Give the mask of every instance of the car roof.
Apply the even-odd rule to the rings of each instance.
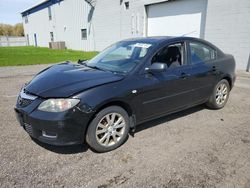
[[[124,41],[131,41],[131,42],[133,41],[138,42],[153,43],[157,43],[165,41],[174,37],[164,36],[155,36],[153,37],[143,37],[131,38],[123,40]]]
[[[133,42],[146,43],[159,44],[168,42],[172,42],[185,41],[183,40],[190,41],[195,41],[200,42],[216,49],[222,53],[223,55],[223,52],[217,47],[211,43],[203,39],[199,38],[184,36],[154,36],[150,37],[142,37],[132,38],[123,40],[121,41]]]
[[[188,39],[192,40],[190,39],[197,39],[199,38],[188,37],[178,36],[180,37],[172,36],[153,36],[151,37],[143,37],[131,38],[123,40],[124,41],[133,41],[144,42],[155,43],[164,42],[170,40],[177,39],[181,40],[181,39],[183,40]]]
[[[199,38],[190,37],[184,36],[153,36],[151,37],[143,37],[133,38],[122,40],[125,41],[130,42],[130,41],[149,43],[156,43],[169,42],[167,41],[171,42],[177,40],[194,40],[199,41],[205,43],[206,43],[208,42]]]

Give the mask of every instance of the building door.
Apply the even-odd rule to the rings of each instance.
[[[50,32],[50,38],[51,42],[54,42],[54,36],[53,32]]]
[[[35,46],[37,46],[37,36],[35,32],[34,37]]]
[[[29,35],[27,33],[26,38],[27,42],[27,46],[29,46],[30,45],[29,40]]]
[[[150,36],[183,36],[181,35],[196,37],[204,38],[205,23],[207,4],[207,0],[181,0],[177,1],[171,1],[149,5],[146,7],[147,11],[147,35]]]

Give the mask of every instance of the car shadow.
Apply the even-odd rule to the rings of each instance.
[[[31,138],[35,143],[44,148],[52,152],[60,154],[74,154],[87,152],[86,151],[90,148],[86,145],[88,144],[68,145],[70,146],[57,146],[51,145],[44,143],[40,142],[40,141],[33,138]]]
[[[133,137],[139,132],[153,127],[158,125],[164,123],[174,120],[178,118],[183,117],[201,110],[207,109],[208,108],[204,105],[199,105],[183,111],[178,112],[168,115],[164,116],[160,118],[156,119],[140,124],[136,126],[135,132],[130,132],[130,135]],[[89,149],[94,152],[96,153],[97,152],[88,147],[88,145],[84,143],[84,144],[75,145],[69,146],[55,146],[43,143],[37,140],[32,138],[33,141],[40,146],[50,151],[60,154],[72,154],[83,153],[87,151]],[[128,138],[128,136],[125,142],[125,144]]]
[[[160,124],[168,122],[179,118],[182,117],[189,115],[198,111],[204,110],[205,109],[209,109],[203,104],[202,104],[182,111],[167,115],[157,119],[151,120],[141,124],[137,125],[135,130],[134,133],[129,133],[132,135],[130,136],[135,136],[135,134],[146,129],[156,126]]]

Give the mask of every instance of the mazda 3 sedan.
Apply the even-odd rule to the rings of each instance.
[[[89,61],[80,61],[76,64],[68,62],[51,66],[37,74],[34,78],[21,89],[15,108],[16,115],[21,125],[31,137],[45,143],[55,145],[66,145],[79,144],[85,142],[93,149],[98,152],[105,152],[115,149],[125,142],[130,130],[134,130],[138,124],[204,103],[210,108],[217,109],[224,107],[228,100],[230,91],[235,83],[235,61],[232,55],[225,54],[213,44],[200,39],[185,37],[150,37],[146,38],[138,38],[121,41],[107,48]]]

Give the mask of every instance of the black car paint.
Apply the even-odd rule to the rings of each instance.
[[[78,64],[66,63],[61,64],[53,66],[37,75],[25,88],[27,91],[43,98],[53,98],[68,97],[77,93],[96,86],[101,85],[105,83],[114,82],[123,79],[123,76],[119,75],[115,75],[112,73],[94,69],[84,66]]]
[[[80,143],[84,141],[87,127],[90,122],[94,117],[96,113],[105,107],[112,105],[118,105],[124,108],[128,113],[131,118],[131,127],[143,122],[206,102],[212,92],[214,87],[219,80],[226,78],[232,87],[235,79],[235,65],[234,58],[230,55],[226,55],[220,50],[212,44],[200,39],[185,37],[170,38],[168,37],[151,37],[153,38],[132,39],[141,42],[152,42],[156,43],[149,53],[141,60],[141,63],[126,75],[117,74],[89,68],[83,65],[79,65],[70,63],[65,63],[53,66],[38,74],[24,89],[29,93],[39,97],[30,105],[24,108],[20,107],[17,102],[16,108],[17,116],[23,126],[23,121],[33,126],[33,133],[31,136],[43,142],[56,145],[63,145]],[[186,43],[184,51],[186,55],[184,59],[185,65],[177,68],[168,69],[164,72],[149,73],[145,70],[150,66],[152,57],[162,48],[170,44],[180,42]],[[205,62],[195,65],[190,65],[189,48],[188,42],[193,41],[204,43],[217,51],[217,59],[211,62]],[[55,113],[44,112],[37,110],[38,105],[43,101],[49,98],[61,98],[66,98],[71,97],[80,99],[82,101],[77,106],[65,112]],[[45,138],[41,135],[42,129],[51,133],[57,132],[59,136],[56,140]]]

